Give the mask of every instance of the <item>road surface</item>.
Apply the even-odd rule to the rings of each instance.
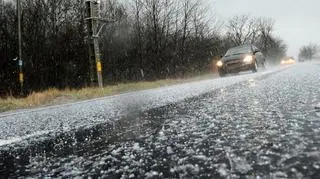
[[[85,176],[111,178],[320,178],[320,62],[313,62],[272,69],[254,74],[249,73],[157,89],[131,93],[78,103],[13,113],[4,113],[0,115],[0,175],[4,177],[29,177],[33,178],[46,177],[57,177],[68,178]]]

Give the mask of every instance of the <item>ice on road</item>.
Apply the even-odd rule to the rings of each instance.
[[[22,112],[0,114],[0,146],[5,145],[41,134],[48,133],[62,132],[81,127],[88,127],[102,123],[111,123],[133,112],[137,112],[162,106],[173,103],[217,89],[243,81],[247,79],[269,74],[280,69],[275,69],[255,74],[250,74],[239,76],[235,76],[222,79],[215,79],[178,85],[155,89],[128,93],[104,98],[77,103],[39,109],[22,111]]]
[[[90,124],[109,119],[118,114],[124,114],[129,122],[119,127],[109,136],[100,136],[81,143],[73,143],[61,150],[55,150],[51,154],[43,153],[29,157],[27,161],[18,163],[11,171],[10,176],[49,177],[63,177],[70,178],[80,176],[115,178],[263,178],[320,178],[320,119],[319,115],[320,91],[320,64],[314,63],[303,63],[284,69],[280,69],[254,74],[243,75],[205,81],[131,94],[125,94],[121,97],[112,97],[76,106],[68,106],[60,113],[61,108],[36,112],[40,118],[49,114],[61,116],[72,113],[93,118],[90,123],[83,122],[88,120],[79,119],[81,124]],[[131,107],[138,103],[139,112],[134,115],[125,115],[126,107]],[[93,112],[93,104],[103,105],[98,112]],[[14,120],[14,116],[7,116],[8,122]],[[70,125],[78,123],[76,119],[71,119]],[[137,96],[132,103],[125,100]],[[110,114],[110,110],[118,109],[118,113]],[[51,119],[63,121],[63,117]],[[122,109],[120,104],[126,104]],[[88,111],[81,112],[86,107]],[[3,124],[5,119],[0,119]]]

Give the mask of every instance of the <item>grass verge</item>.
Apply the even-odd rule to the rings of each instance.
[[[35,92],[24,98],[6,97],[8,98],[0,98],[0,112],[10,111],[12,110],[34,108],[44,106],[56,105],[74,102],[83,100],[96,98],[113,95],[119,94],[127,92],[134,91],[149,89],[171,85],[201,80],[213,78],[215,76],[211,74],[188,79],[172,79],[160,80],[149,82],[122,83],[115,85],[106,86],[103,88],[84,88],[77,90],[66,89],[64,90],[59,90],[54,88],[46,90],[42,92]]]

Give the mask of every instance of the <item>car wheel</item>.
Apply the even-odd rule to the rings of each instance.
[[[221,77],[225,77],[226,73],[223,71],[219,71],[219,76]]]
[[[258,71],[258,69],[257,62],[255,60],[253,67],[252,68],[252,72],[254,72],[254,73]]]

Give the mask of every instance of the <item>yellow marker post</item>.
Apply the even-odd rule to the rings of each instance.
[[[19,73],[19,79],[20,83],[23,83],[24,81],[24,74],[23,73]]]
[[[96,65],[97,63],[97,70],[98,72],[102,72],[102,66],[100,61],[97,61]]]

